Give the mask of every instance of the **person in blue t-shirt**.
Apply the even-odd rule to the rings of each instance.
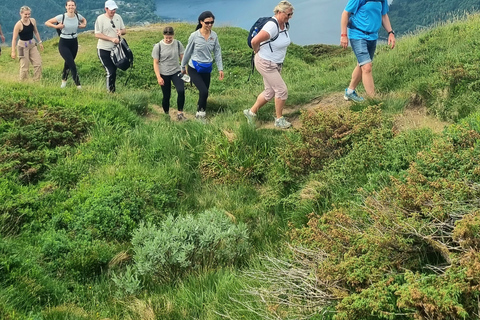
[[[372,72],[372,63],[377,42],[379,29],[382,25],[388,33],[388,45],[393,49],[395,46],[395,34],[392,28],[388,15],[388,0],[349,0],[341,17],[341,38],[340,43],[343,48],[347,48],[349,39],[358,63],[353,72],[349,86],[345,91],[344,100],[351,100],[357,102],[362,102],[365,98],[358,96],[355,90],[358,84],[362,81],[366,94],[372,98],[375,94],[374,82]]]

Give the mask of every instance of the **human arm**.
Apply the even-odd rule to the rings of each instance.
[[[194,41],[195,33],[192,33],[189,38],[188,41],[187,46],[185,49],[182,60],[181,61],[181,69],[183,74],[187,73],[186,72],[186,66],[188,63],[193,53],[194,47]]]
[[[79,23],[80,22],[78,26],[79,30],[80,29],[86,28],[87,22],[86,18],[82,16],[82,19],[79,19]]]
[[[16,44],[21,25],[20,21],[19,21],[15,24],[12,37],[11,56],[13,60],[14,59],[16,58]]]
[[[341,16],[341,35],[340,44],[343,48],[347,48],[348,46],[348,35],[347,30],[348,22],[350,17],[350,13],[348,11],[344,10]]]
[[[37,38],[37,43],[41,50],[43,51],[44,47],[43,46],[42,40],[40,38],[40,34],[39,34],[36,22],[37,21],[33,18],[31,18],[31,23],[33,24],[34,28],[34,33],[36,40]]]
[[[3,44],[5,42],[5,38],[0,24],[0,37]]]
[[[48,28],[49,27],[61,30],[62,29],[64,28],[64,24],[58,21],[57,18],[58,17],[53,17],[45,22],[45,24]]]
[[[389,19],[388,14],[384,14],[386,15],[382,15],[382,25],[388,33],[388,46],[389,44],[392,50],[395,46],[395,35],[391,26],[390,20]]]
[[[164,81],[162,77],[161,76],[160,71],[159,60],[158,58],[154,58],[153,60],[153,64],[154,70],[157,80],[158,84],[162,86],[164,85]]]
[[[255,37],[254,36],[251,42],[254,53],[258,53],[258,52],[260,49],[260,44],[265,41],[269,40],[271,38],[270,34],[266,31],[262,29]]]
[[[223,66],[223,62],[221,52],[221,47],[219,43],[218,37],[215,38],[214,55],[216,64],[219,71],[219,80],[223,80],[224,78]]]

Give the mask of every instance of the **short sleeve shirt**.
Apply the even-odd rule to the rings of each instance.
[[[95,23],[95,33],[101,33],[107,36],[113,38],[118,36],[116,30],[125,29],[125,26],[123,20],[120,15],[116,14],[114,15],[113,19],[108,18],[105,14],[101,14],[103,15],[98,16]],[[97,49],[101,49],[105,50],[110,51],[112,50],[115,44],[113,42],[101,39],[98,39]]]
[[[162,40],[158,43],[154,45],[152,52],[152,59],[159,59],[160,74],[169,76],[181,71],[180,64],[180,55],[184,54],[184,48],[180,41],[174,39],[171,44],[167,44]]]
[[[283,63],[286,55],[287,49],[291,42],[289,34],[286,28],[284,30],[280,30],[280,32],[276,40],[268,43],[266,43],[267,41],[261,43],[259,53],[260,57],[278,64]],[[270,36],[270,38],[276,36],[279,31],[279,29],[274,21],[269,21],[263,26],[262,30],[266,31]]]
[[[387,0],[382,1],[384,2],[358,0],[349,0],[344,10],[352,14],[350,20],[350,24],[355,27],[349,27],[349,39],[355,39],[378,40],[378,32],[382,24],[382,16],[388,13],[389,8]]]
[[[62,19],[63,21],[64,27],[61,31],[60,37],[63,38],[68,39],[77,38],[78,26],[81,23],[79,22],[84,20],[84,17],[80,14],[74,16],[75,17],[69,17],[66,13],[64,14],[60,14],[55,17],[58,23],[62,23]]]

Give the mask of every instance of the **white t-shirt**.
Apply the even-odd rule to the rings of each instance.
[[[275,41],[265,43],[269,41],[262,42],[258,53],[262,59],[271,61],[275,63],[283,63],[286,54],[287,48],[291,42],[288,32],[285,27],[284,31],[280,29],[280,33]],[[270,34],[270,38],[274,37],[278,33],[278,29],[276,24],[272,21],[268,21],[261,30],[264,30]]]
[[[98,16],[95,23],[95,33],[101,33],[111,38],[118,37],[116,29],[117,30],[125,29],[125,24],[124,26],[123,20],[120,15],[116,14],[114,15],[113,19],[108,18],[105,14],[101,14],[103,15]],[[97,49],[101,49],[105,50],[110,51],[112,50],[115,44],[113,42],[101,39],[98,39]]]

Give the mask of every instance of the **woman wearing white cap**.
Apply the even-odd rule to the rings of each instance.
[[[110,56],[112,50],[115,45],[120,42],[120,36],[127,34],[123,20],[120,15],[116,14],[116,10],[118,7],[114,0],[109,0],[105,2],[105,13],[97,17],[95,24],[95,37],[98,38],[97,49],[98,56],[107,73],[106,78],[106,85],[109,92],[115,92],[116,73],[117,69]]]

